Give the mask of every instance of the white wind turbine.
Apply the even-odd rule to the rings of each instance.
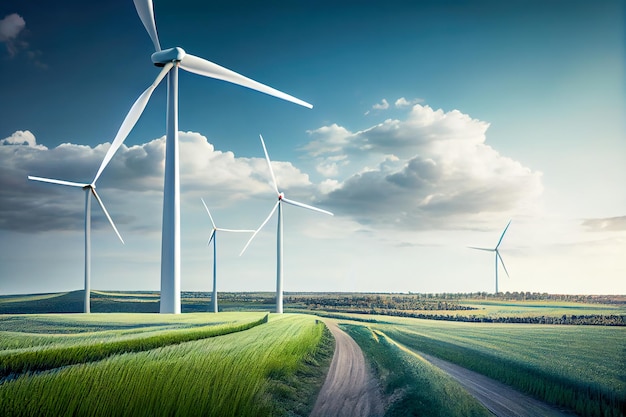
[[[178,133],[178,68],[207,77],[221,80],[252,89],[312,109],[310,104],[199,57],[188,54],[180,47],[162,50],[157,33],[152,0],[134,0],[137,12],[153,43],[156,52],[150,57],[155,66],[164,67],[153,83],[136,100],[123,122],[105,157],[106,162],[113,156],[137,121],[145,108],[154,90],[164,77],[168,74],[167,114],[166,119],[166,146],[163,206],[161,271],[161,290],[160,313],[180,313],[180,199]]]
[[[510,220],[504,230],[497,244],[493,249],[489,248],[469,247],[473,249],[487,251],[491,252],[495,252],[495,294],[498,294],[498,261],[499,259],[508,277],[509,276],[508,272],[501,256],[498,249],[501,243],[506,232],[510,225],[512,220]]]
[[[275,176],[272,168],[270,159],[262,136],[260,134],[260,138],[268,165],[272,179],[272,184],[278,199],[270,213],[264,221],[254,233],[246,244],[239,256],[241,256],[258,233],[265,225],[269,220],[278,208],[277,231],[277,279],[276,302],[276,313],[283,314],[283,230],[282,207],[282,203],[285,203],[315,211],[333,216],[331,212],[292,200],[285,198],[284,193],[279,191]]]
[[[104,160],[92,182],[88,184],[84,183],[79,183],[61,180],[45,178],[33,176],[28,176],[29,180],[58,184],[68,186],[79,187],[85,190],[85,250],[84,273],[85,286],[84,303],[84,313],[90,313],[90,295],[91,273],[91,194],[95,197],[115,232],[122,243],[124,242],[97,192],[95,183],[108,163],[108,161]]]
[[[209,246],[213,241],[213,291],[212,295],[213,307],[213,312],[218,313],[217,287],[216,260],[217,232],[219,231],[223,232],[240,233],[254,233],[254,230],[238,229],[231,229],[219,228],[217,227],[211,214],[208,207],[202,197],[201,200],[208,214],[213,227],[208,244]]]

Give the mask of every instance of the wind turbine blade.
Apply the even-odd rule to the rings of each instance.
[[[259,134],[262,145],[264,152],[269,168],[273,183],[274,189],[276,191],[277,195],[281,195],[278,189],[277,182],[272,168],[271,163],[262,135],[260,135]]]
[[[510,276],[505,265],[503,260],[499,252],[499,251],[496,250],[496,254],[500,261],[508,277],[510,278]]]
[[[208,207],[203,199],[201,197],[201,200],[208,214],[214,229],[216,228],[216,225],[212,216],[208,208]]]
[[[319,212],[333,216],[333,213],[325,210],[314,207],[309,205],[285,198],[283,196],[282,200],[286,203],[296,206],[315,211]]]
[[[469,246],[467,247],[473,249],[477,250],[481,250],[484,251],[493,252],[496,250],[494,249],[485,248],[473,247]]]
[[[154,17],[153,4],[152,0],[134,0],[134,2],[137,12],[153,43],[156,51],[161,51],[161,49],[159,41]]]
[[[256,230],[240,229],[229,229],[217,228],[217,230],[225,232],[244,233],[254,233],[255,231]]]
[[[91,187],[91,189],[92,193],[98,202],[109,222],[120,240],[123,244],[125,243],[108,212],[105,207],[101,199],[97,193],[95,189],[96,188]]]
[[[61,180],[52,179],[40,177],[32,176],[28,176],[28,179],[31,180],[57,184],[69,186],[80,187],[82,188],[87,186],[90,184],[79,183]]]
[[[102,162],[100,167],[92,183],[95,183],[118,149],[122,144],[138,120],[146,106],[154,90],[162,80],[172,66],[172,63],[168,63],[163,68],[155,80],[139,97],[135,102],[128,113],[118,131]]]
[[[512,219],[508,222],[508,223],[503,232],[496,246],[496,250],[497,249],[502,241],[505,234],[511,223]]]
[[[208,77],[225,81],[245,87],[300,105],[311,109],[312,105],[299,99],[246,77],[239,74],[233,71],[194,55],[186,54],[180,63],[180,67],[185,70],[194,73]]]
[[[267,217],[259,227],[253,234],[248,241],[240,253],[239,256],[243,255],[243,254],[254,238],[258,233],[265,225],[269,220],[272,216],[278,207],[279,203],[280,205],[280,199],[274,206],[270,213]]]
[[[209,246],[214,238],[216,232],[215,228],[211,233],[210,238],[208,241],[207,246]]]

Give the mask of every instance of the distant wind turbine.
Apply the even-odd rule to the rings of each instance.
[[[498,261],[499,259],[508,277],[509,276],[508,272],[501,256],[498,249],[501,243],[506,232],[510,225],[512,220],[510,220],[504,230],[497,244],[493,249],[488,248],[472,247],[468,248],[479,250],[487,251],[491,252],[495,252],[495,293],[498,294]]]
[[[221,80],[252,89],[305,107],[312,108],[310,104],[199,57],[188,54],[180,47],[162,50],[157,33],[152,0],[134,0],[136,10],[153,43],[156,52],[152,54],[151,59],[155,66],[163,68],[153,84],[146,89],[135,102],[124,120],[117,135],[107,153],[106,158],[110,159],[121,145],[145,108],[154,90],[164,77],[168,75],[165,166],[162,229],[161,280],[160,313],[180,313],[180,195],[179,172],[178,123],[178,68],[207,77]]]
[[[217,260],[216,262],[217,233],[219,231],[223,232],[244,233],[254,233],[254,230],[236,229],[226,229],[217,227],[211,214],[208,207],[202,197],[201,200],[208,214],[213,227],[208,244],[209,246],[213,241],[213,291],[212,295],[213,307],[213,312],[216,313],[218,312],[217,286],[216,269]]]
[[[28,176],[29,180],[44,182],[68,186],[79,187],[85,189],[85,267],[84,278],[85,282],[84,308],[84,313],[90,313],[90,294],[91,272],[91,200],[90,195],[94,196],[102,209],[113,229],[122,243],[124,242],[97,192],[95,183],[108,163],[108,160],[104,160],[92,182],[88,184],[32,176]]]
[[[254,238],[269,220],[278,208],[277,233],[277,279],[276,302],[276,313],[283,314],[283,230],[282,207],[282,203],[285,203],[315,211],[333,216],[331,212],[292,200],[285,198],[284,193],[280,192],[278,187],[269,156],[262,136],[260,134],[260,138],[271,175],[273,188],[277,195],[278,200],[268,216],[251,237],[239,255],[244,253],[247,248]]]

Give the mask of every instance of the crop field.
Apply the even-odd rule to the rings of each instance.
[[[380,331],[414,351],[427,353],[455,363],[501,381],[550,403],[566,407],[586,416],[622,416],[626,414],[626,328],[603,326],[569,326],[447,322],[380,316],[376,316],[381,322],[367,324],[370,328]]]
[[[461,301],[462,305],[474,308],[471,314],[481,317],[531,317],[544,316],[557,317],[577,315],[583,316],[590,315],[626,315],[626,304],[620,304],[614,305],[594,303],[588,303],[532,301],[496,301],[468,299]]]
[[[98,315],[0,316],[1,336],[11,335],[12,342],[3,345],[1,358],[6,361],[3,365],[21,357],[26,366],[11,368],[0,385],[0,408],[5,416],[66,415],[156,416],[171,415],[256,416],[308,415],[322,383],[332,355],[332,340],[324,326],[310,316],[300,315],[271,316],[268,321],[263,313],[221,313],[217,314],[190,314],[177,316],[114,314]],[[102,353],[102,346],[123,347],[91,358],[83,353]],[[59,364],[58,359],[74,358],[68,365]]]
[[[79,290],[69,292],[31,295],[14,295],[0,296],[0,314],[80,313],[84,311],[84,291]],[[151,291],[140,291],[124,292],[91,290],[91,313],[98,313],[126,312],[131,313],[159,313],[159,293]],[[219,293],[220,311],[264,311],[273,310],[275,305],[275,297],[273,293]],[[183,313],[212,312],[212,306],[211,293],[201,292],[181,292],[181,309]]]

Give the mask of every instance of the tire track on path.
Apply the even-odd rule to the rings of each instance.
[[[350,336],[339,328],[334,321],[323,320],[335,338],[335,350],[329,371],[317,399],[310,417],[369,417],[382,416],[384,411],[381,397],[376,380],[372,375],[366,365],[364,356],[360,348]]]

